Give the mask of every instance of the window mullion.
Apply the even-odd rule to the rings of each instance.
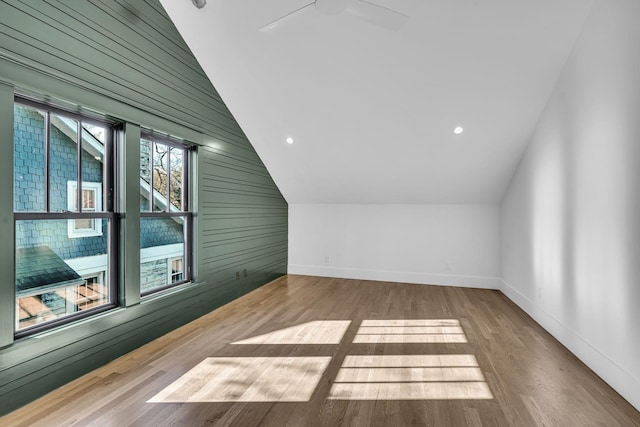
[[[44,158],[45,166],[44,176],[45,184],[45,208],[46,212],[50,212],[50,156],[51,158],[50,148],[51,144],[50,143],[51,133],[50,129],[51,125],[51,114],[48,110],[45,114],[45,160]]]
[[[167,187],[166,197],[167,201],[166,207],[166,211],[169,212],[171,211],[170,206],[171,208],[170,191],[170,187],[171,159],[171,146],[167,146],[167,169],[166,173]]]
[[[182,269],[185,274],[182,279],[187,278],[192,279],[191,272],[191,268],[192,240],[192,216],[188,214],[185,218],[185,235],[183,265]]]
[[[192,279],[192,265],[193,235],[192,210],[189,204],[189,193],[191,189],[190,184],[190,174],[191,150],[183,150],[183,160],[182,195],[182,211],[190,211],[186,217],[186,232],[184,258],[183,269],[186,278]]]
[[[118,166],[114,160],[116,157],[114,137],[116,130],[115,126],[111,126],[106,136],[104,149],[103,172],[103,176],[105,177],[103,185],[103,210],[111,212],[116,211],[115,190],[117,184],[116,182],[117,170]]]
[[[14,332],[16,324],[15,306],[15,287],[14,283],[15,273],[14,265],[15,252],[14,248],[6,244],[14,240],[15,224],[13,217],[14,188],[7,184],[14,182],[14,158],[5,153],[0,159],[0,180],[4,183],[0,189],[0,234],[5,243],[0,249],[0,270],[3,276],[0,285],[0,348],[10,345],[14,342]],[[6,144],[5,149],[9,147],[9,142],[12,142],[10,150],[14,150],[14,117],[15,111],[13,102],[14,96],[14,87],[0,81],[0,141]],[[7,395],[4,399],[11,398]]]
[[[77,122],[77,173],[78,177],[77,182],[77,212],[82,213],[82,206],[83,202],[82,197],[83,194],[82,189],[82,123],[79,119]]]
[[[149,151],[150,173],[150,184],[149,207],[149,211],[152,212],[154,211],[153,205],[154,191],[154,177],[155,173],[154,156],[155,151],[156,143],[150,140]]]
[[[189,175],[189,167],[191,160],[191,150],[185,148],[182,155],[183,157],[182,180],[181,198],[182,202],[181,211],[189,211],[189,192],[190,188]]]

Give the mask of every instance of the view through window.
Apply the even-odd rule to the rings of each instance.
[[[190,280],[190,260],[191,222],[192,216],[189,204],[189,146],[174,140],[143,134],[140,145],[140,207],[141,211],[140,242],[141,273],[140,278],[142,295],[146,295]]]
[[[113,132],[109,123],[17,98],[14,107],[14,186],[16,305],[16,331],[23,331],[114,305],[115,297],[113,278],[117,276],[113,270],[112,247],[116,241],[112,200],[104,196],[113,193],[112,154]]]

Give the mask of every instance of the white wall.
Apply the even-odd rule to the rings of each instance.
[[[289,273],[310,275],[412,283],[452,285],[491,288],[499,288],[499,210],[497,206],[483,205],[310,205],[291,204],[289,208]]]
[[[640,23],[640,3],[636,0],[597,0],[563,72],[502,203],[502,290],[636,407],[640,409]]]

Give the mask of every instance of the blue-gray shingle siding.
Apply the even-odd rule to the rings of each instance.
[[[16,105],[14,109],[14,211],[19,212],[44,212],[45,188],[45,124],[44,117],[32,108]],[[69,259],[104,254],[107,248],[106,221],[101,219],[103,232],[102,236],[75,238],[68,238],[67,229],[67,220],[41,220],[37,221],[18,221],[16,227],[16,244],[17,248],[45,245],[49,247],[59,256],[64,259]],[[51,212],[60,212],[68,209],[67,202],[67,181],[77,181],[77,144],[55,126],[51,126],[50,205]],[[171,219],[143,219],[141,223],[141,247],[146,248],[183,242],[182,225]],[[85,182],[103,182],[103,164],[83,149],[82,156],[83,178]],[[149,201],[141,196],[141,205]]]

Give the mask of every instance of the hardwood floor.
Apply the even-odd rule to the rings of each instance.
[[[640,426],[640,413],[498,291],[295,276],[288,276],[277,280],[97,370],[0,419],[1,426],[52,426],[81,425],[106,426],[198,426],[202,425],[271,426],[585,426]]]

